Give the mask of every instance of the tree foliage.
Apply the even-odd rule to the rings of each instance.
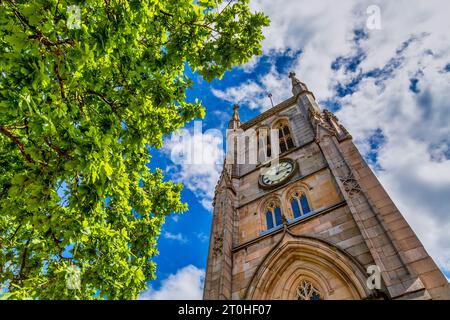
[[[220,77],[233,66],[247,62],[254,54],[260,54],[262,27],[268,25],[268,18],[261,13],[252,13],[248,7],[248,0],[236,0],[229,2],[205,0],[146,0],[142,1],[96,0],[89,1],[37,0],[32,1],[0,0],[0,285],[4,298],[75,299],[135,299],[155,275],[155,265],[152,259],[157,253],[156,241],[165,218],[170,213],[181,213],[188,208],[180,200],[181,185],[165,180],[160,170],[149,171],[150,150],[162,147],[162,138],[196,117],[203,117],[204,109],[200,102],[187,102],[185,93],[193,83],[185,73],[187,66],[209,81]],[[74,269],[80,272],[80,287],[69,288],[67,282]],[[80,18],[77,22],[77,12],[72,5],[79,9]]]

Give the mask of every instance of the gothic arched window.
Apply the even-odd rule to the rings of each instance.
[[[257,134],[258,150],[258,156],[259,162],[263,162],[270,158],[271,156],[271,143],[270,132],[269,128],[263,128],[259,129]]]
[[[266,212],[265,212],[267,228],[269,230],[275,227],[283,224],[283,221],[281,209],[279,205],[274,202],[270,202],[268,206],[266,208]]]
[[[292,195],[291,200],[291,205],[293,217],[296,218],[308,214],[311,210],[306,195],[303,193],[297,192]]]
[[[275,125],[275,129],[278,129],[279,139],[279,147],[280,153],[283,153],[290,149],[294,147],[294,145],[290,130],[287,121],[281,121]]]
[[[297,292],[298,300],[322,300],[322,295],[318,289],[310,282],[304,279],[302,280],[301,280],[297,289]]]

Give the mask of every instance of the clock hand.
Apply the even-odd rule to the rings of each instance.
[[[288,170],[287,167],[286,169],[280,170],[277,174],[277,175],[284,172]]]

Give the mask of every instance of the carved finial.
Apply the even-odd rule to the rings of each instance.
[[[240,119],[238,111],[239,107],[237,104],[234,104],[233,107],[233,111],[232,120],[240,122]]]
[[[292,70],[289,74],[289,78],[292,80],[292,84],[293,86],[297,84],[301,84],[301,81],[296,77],[296,73],[293,71]]]
[[[239,128],[241,123],[238,111],[239,107],[237,104],[234,104],[233,107],[233,114],[230,120],[228,125],[228,129],[237,129]]]
[[[289,78],[291,79],[292,83],[292,91],[294,95],[296,95],[303,91],[307,91],[308,90],[305,84],[298,79],[295,72],[291,71],[289,74]]]

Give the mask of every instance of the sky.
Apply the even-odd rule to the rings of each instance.
[[[202,122],[187,124],[183,141],[181,136],[167,137],[164,148],[153,153],[150,168],[163,168],[167,178],[185,183],[181,198],[190,205],[187,213],[168,217],[158,242],[160,254],[157,258],[157,279],[149,282],[149,288],[141,294],[141,299],[201,299],[212,216],[211,205],[215,185],[222,168],[224,142],[218,133],[224,134],[234,103],[239,104],[241,121],[247,121],[272,106],[267,94],[272,93],[275,105],[292,96],[288,72],[293,70],[315,95],[320,107],[332,110],[352,135],[355,143],[395,203],[443,272],[450,278],[450,38],[450,1],[396,0],[362,1],[251,0],[250,5],[254,10],[263,11],[271,20],[271,25],[264,30],[263,53],[246,64],[226,73],[223,79],[209,83],[187,69],[195,84],[188,94],[188,100],[200,99],[206,108],[206,115]],[[205,155],[194,164],[179,155],[186,155],[186,149],[191,157],[201,154]]]

